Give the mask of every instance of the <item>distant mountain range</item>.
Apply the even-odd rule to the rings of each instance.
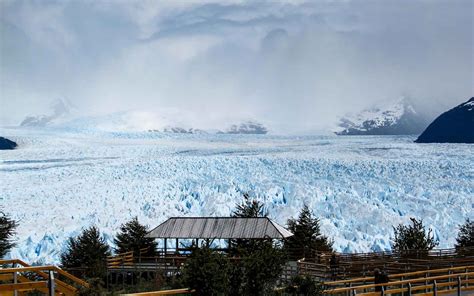
[[[367,109],[355,114],[349,114],[341,119],[336,132],[337,135],[406,135],[419,134],[425,129],[429,122],[426,116],[416,111],[412,104],[406,99],[402,99],[384,106],[377,106],[373,108]]]
[[[466,102],[463,103],[452,109],[442,114],[433,121],[428,127],[418,138],[415,142],[422,143],[474,143],[474,96]]]
[[[267,134],[268,132],[267,128],[264,125],[254,121],[248,121],[238,124],[234,124],[224,131],[220,130],[207,130],[191,128],[174,127],[170,126],[164,128],[160,130],[156,129],[149,130],[149,132],[163,132],[167,133],[188,134],[204,134],[208,133],[210,134],[214,133],[221,134]]]
[[[264,125],[254,121],[246,121],[248,122],[244,122],[237,125],[235,124],[230,127],[227,131],[220,133],[233,134],[267,134],[268,132],[267,128]]]

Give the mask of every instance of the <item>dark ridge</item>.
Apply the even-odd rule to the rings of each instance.
[[[15,142],[3,137],[0,137],[0,150],[10,150],[14,149],[18,146]]]
[[[422,134],[418,138],[415,142],[420,143],[474,143],[474,96],[466,102],[442,114],[434,120]]]

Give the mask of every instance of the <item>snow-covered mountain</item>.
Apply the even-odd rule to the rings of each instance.
[[[444,113],[437,117],[419,137],[415,142],[422,143],[474,143],[474,96],[471,99]]]
[[[25,127],[44,127],[48,125],[62,121],[67,120],[69,116],[74,108],[66,99],[57,99],[50,104],[50,110],[51,108],[50,114],[44,115],[39,115],[27,116],[20,124],[20,126]]]
[[[266,127],[262,124],[255,121],[249,121],[238,124],[233,125],[223,133],[232,134],[267,134],[268,131]]]
[[[373,108],[364,110],[356,114],[349,114],[340,120],[338,128],[335,132],[339,135],[409,135],[418,134],[424,130],[429,123],[425,116],[416,111],[412,104],[406,99],[403,98],[399,100],[388,104],[378,105]]]
[[[122,132],[143,132],[177,134],[203,134],[207,133],[212,134],[266,134],[268,131],[264,125],[255,121],[244,121],[238,124],[233,124],[226,128],[226,122],[217,122],[213,124],[206,123],[203,128],[197,119],[191,114],[174,109],[168,109],[164,108],[156,111],[130,110],[110,113],[108,114],[85,116],[71,115],[66,105],[59,101],[51,115],[30,116],[25,119],[20,126],[25,127],[39,127],[54,130],[59,130],[71,132],[87,133]]]

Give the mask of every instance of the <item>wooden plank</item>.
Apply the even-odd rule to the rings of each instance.
[[[0,274],[4,273],[23,272],[36,272],[41,276],[47,278],[48,278],[48,274],[41,272],[46,270],[51,271],[55,271],[62,275],[83,286],[87,288],[90,287],[88,283],[68,273],[57,267],[53,266],[25,266],[27,267],[12,268],[8,268],[0,269]],[[61,285],[65,286],[68,284],[66,284],[62,282]],[[59,284],[60,281],[55,281]]]
[[[17,260],[15,259],[7,259],[5,260],[0,260],[0,265],[12,264],[17,263]]]
[[[121,296],[153,296],[166,295],[170,295],[189,294],[194,293],[194,291],[189,289],[190,288],[181,288],[183,289],[166,290],[149,292],[145,292],[128,294],[121,294]]]
[[[74,293],[78,290],[76,288],[63,282],[59,280],[56,280],[57,288],[57,290],[68,295],[72,294],[70,293]],[[24,267],[30,267],[30,265],[21,260],[17,259],[12,259],[8,260],[3,260],[3,262],[7,261],[12,264],[16,264],[20,265]],[[45,279],[48,279],[49,275],[41,271],[36,271],[36,273]],[[20,275],[18,279],[23,279],[23,281],[27,281],[28,279]],[[2,262],[1,259],[0,262]]]
[[[395,278],[408,277],[416,275],[420,275],[428,273],[440,273],[452,271],[465,270],[474,270],[474,266],[470,265],[472,266],[465,266],[449,268],[425,270],[418,271],[412,272],[389,275],[389,278]],[[331,285],[349,283],[368,281],[372,281],[375,279],[372,277],[365,277],[361,278],[357,278],[348,280],[343,280],[324,282],[324,285]]]
[[[0,274],[0,281],[9,281],[13,280],[13,274]]]
[[[401,284],[416,283],[444,279],[455,278],[459,276],[473,276],[474,272],[469,272],[467,273],[453,274],[447,275],[437,276],[422,278],[418,278],[409,280],[405,280],[397,281],[381,284],[373,284],[363,285],[352,287],[337,288],[330,290],[325,290],[324,293],[331,294],[339,293],[354,290],[368,289],[377,287],[388,286],[403,285]]]
[[[77,289],[76,288],[65,283],[56,279],[55,281],[56,285],[56,286],[55,290],[60,292],[64,294],[65,295],[75,295],[77,291]],[[26,282],[31,281],[30,279],[24,276],[20,275],[18,275],[18,281],[21,282]]]
[[[0,284],[0,291],[15,291],[13,290],[22,291],[26,291],[44,288],[46,287],[47,289],[47,281],[32,281],[30,282],[19,283],[13,284],[14,283],[6,284]]]

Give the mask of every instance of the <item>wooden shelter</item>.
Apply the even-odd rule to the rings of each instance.
[[[146,237],[164,239],[164,253],[167,253],[168,240],[172,239],[176,241],[176,250],[179,250],[179,239],[193,240],[198,244],[200,239],[209,242],[216,239],[230,240],[235,239],[254,239],[258,240],[265,239],[274,239],[283,240],[293,235],[293,234],[277,223],[266,217],[245,218],[237,217],[172,217],[167,220],[149,232]]]

